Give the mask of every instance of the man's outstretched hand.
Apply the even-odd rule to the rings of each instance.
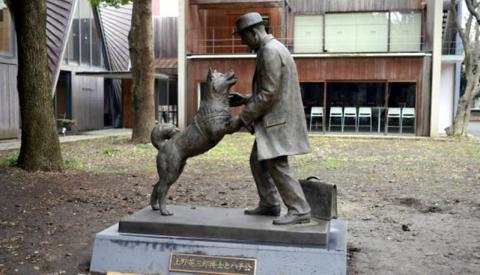
[[[227,128],[227,134],[232,134],[238,131],[243,125],[243,123],[239,116],[232,116],[229,121],[228,121],[226,126]]]
[[[235,92],[230,92],[229,95],[229,106],[231,107],[235,107],[240,106],[246,104],[249,98],[248,96],[244,96],[239,93]]]

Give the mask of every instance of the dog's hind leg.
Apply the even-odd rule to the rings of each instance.
[[[152,210],[159,210],[160,208],[158,202],[158,195],[157,191],[158,187],[160,184],[160,179],[154,186],[152,191],[150,199],[150,203]]]
[[[177,169],[171,170],[166,173],[167,174],[165,178],[159,180],[155,187],[156,189],[152,192],[152,203],[153,201],[153,196],[155,196],[158,203],[158,209],[161,215],[169,216],[174,214],[168,210],[166,205],[167,197],[168,192],[170,188],[176,181],[181,174],[185,166],[185,162],[177,166]]]
[[[163,183],[159,185],[157,189],[157,193],[159,197],[157,198],[158,200],[158,204],[160,212],[161,215],[165,216],[169,216],[173,215],[173,212],[169,211],[166,206],[167,195],[168,191],[170,188],[171,184],[167,184]]]

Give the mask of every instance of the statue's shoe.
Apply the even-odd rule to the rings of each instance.
[[[309,223],[311,219],[311,217],[310,213],[302,214],[295,214],[287,213],[287,214],[281,217],[274,219],[273,222],[274,225],[283,225],[298,224]]]
[[[281,209],[280,206],[272,207],[264,207],[258,206],[257,208],[253,209],[248,209],[244,210],[244,214],[249,215],[258,215],[273,216],[277,217],[280,216]]]

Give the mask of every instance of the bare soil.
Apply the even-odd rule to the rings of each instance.
[[[480,263],[480,139],[459,140],[339,138],[316,136],[310,139],[314,150],[311,154],[291,159],[291,165],[299,178],[315,175],[339,187],[339,218],[348,221],[349,274],[479,274]],[[29,173],[9,166],[16,151],[0,151],[0,274],[88,274],[89,262],[95,233],[118,221],[122,217],[147,206],[152,184],[156,181],[155,159],[156,151],[151,145],[131,145],[126,138],[109,138],[100,140],[84,141],[62,145],[63,156],[68,168],[64,173]],[[249,171],[248,161],[253,139],[249,134],[237,134],[227,137],[214,149],[203,155],[190,160],[182,176],[173,187],[169,199],[171,204],[205,205],[223,207],[240,207],[255,206],[257,202],[256,189]]]

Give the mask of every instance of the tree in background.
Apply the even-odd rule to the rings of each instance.
[[[461,24],[456,8],[457,4],[461,4],[461,1],[451,0],[448,17],[449,27],[455,28],[461,39],[464,50],[464,69],[466,81],[465,89],[463,94],[459,99],[457,111],[452,125],[446,129],[447,135],[452,136],[466,136],[468,132],[468,128],[473,100],[480,94],[480,2],[477,0],[464,0],[468,10],[468,16],[464,28]]]
[[[154,57],[153,38],[151,0],[143,0],[141,1],[133,1],[131,28],[128,36],[130,53],[131,67],[133,85],[132,88],[133,121],[132,138],[132,143],[145,143],[150,142],[150,133],[155,124],[154,87]],[[91,0],[92,5],[96,5],[103,3],[114,6],[128,3],[130,1],[124,0]]]
[[[9,0],[7,4],[13,16],[16,32],[18,51],[18,64],[17,87],[19,97],[22,131],[20,153],[17,163],[21,168],[30,171],[42,170],[47,171],[59,171],[64,168],[58,136],[56,129],[51,92],[51,83],[48,65],[46,34],[46,0]]]
[[[133,117],[132,142],[137,143],[145,143],[150,142],[150,134],[152,129],[155,125],[154,86],[154,56],[151,0],[144,0],[142,1],[133,1],[131,27],[128,38],[129,42],[133,88]]]

